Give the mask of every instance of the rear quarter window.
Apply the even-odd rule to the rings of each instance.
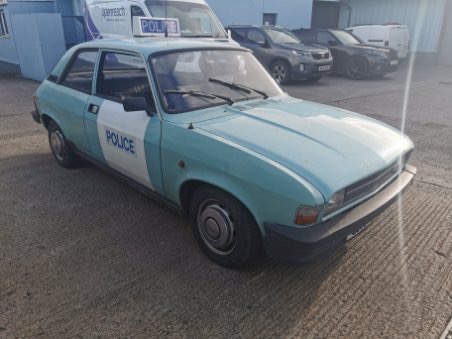
[[[98,50],[88,50],[84,51],[81,51],[76,54],[70,63],[67,69],[63,78],[60,82],[61,85],[77,90],[84,93],[91,94],[94,70],[98,54]]]

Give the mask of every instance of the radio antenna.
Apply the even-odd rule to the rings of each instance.
[[[168,0],[165,0],[165,38],[168,38]]]

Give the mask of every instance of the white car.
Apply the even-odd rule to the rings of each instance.
[[[385,47],[393,49],[397,51],[399,59],[403,59],[408,56],[410,44],[410,33],[408,27],[404,25],[393,24],[389,25],[362,25],[350,27],[345,30],[350,33],[351,33],[361,39],[364,43],[381,47]]]

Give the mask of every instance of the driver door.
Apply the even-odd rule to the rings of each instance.
[[[126,112],[123,106],[123,99],[130,97],[145,97],[149,107],[155,107],[145,63],[140,55],[131,54],[124,52],[102,51],[98,67],[95,94],[88,104],[85,119],[85,127],[92,154],[97,158],[104,161],[108,166],[149,189],[161,191],[160,148],[161,123],[157,115],[150,117],[146,111]]]

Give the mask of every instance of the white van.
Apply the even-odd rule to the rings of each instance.
[[[85,13],[85,22],[86,40],[91,40],[101,38],[142,36],[178,36],[190,38],[209,38],[228,41],[228,35],[218,19],[204,0],[86,0]]]
[[[372,45],[391,48],[397,51],[399,59],[403,59],[408,56],[410,43],[410,35],[408,27],[404,25],[392,24],[386,25],[365,25],[355,26],[345,29],[349,32],[361,39],[365,43]]]

